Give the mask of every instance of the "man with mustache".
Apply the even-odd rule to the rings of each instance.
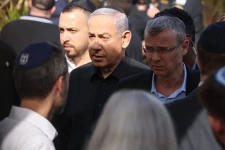
[[[69,87],[68,100],[63,118],[60,131],[63,131],[62,135],[59,139],[64,140],[66,146],[69,146],[69,149],[81,150],[84,146],[85,142],[92,132],[92,128],[99,117],[104,106],[104,105],[111,94],[116,91],[117,85],[120,80],[124,78],[144,71],[149,70],[148,66],[140,63],[130,58],[125,56],[125,48],[129,45],[131,37],[131,33],[128,29],[128,20],[125,14],[113,9],[107,8],[102,8],[93,12],[88,20],[89,34],[89,52],[92,62],[73,70],[70,75],[70,82],[71,86]],[[60,148],[65,150],[67,147]]]
[[[88,18],[91,12],[92,12],[96,9],[95,8],[94,4],[89,1],[90,0],[84,1],[80,0],[80,1],[71,2],[70,4],[64,7],[60,16],[59,21],[60,39],[61,43],[65,50],[67,59],[69,72],[70,72],[77,67],[85,64],[90,62],[91,60],[88,53],[88,28],[87,24]]]

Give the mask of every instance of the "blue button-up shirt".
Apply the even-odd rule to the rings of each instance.
[[[152,85],[150,93],[154,94],[157,97],[164,103],[169,103],[177,99],[178,99],[182,98],[186,96],[186,84],[187,76],[187,72],[185,64],[183,64],[184,68],[184,79],[182,84],[180,88],[175,91],[169,96],[168,97],[163,95],[160,93],[156,91],[154,79],[155,79],[155,76],[153,72],[152,81]]]

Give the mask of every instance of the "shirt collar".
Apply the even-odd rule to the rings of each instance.
[[[125,56],[124,56],[118,65],[110,75],[110,76],[114,76],[116,79],[120,80],[125,76],[127,68],[129,65],[128,66],[129,62],[129,58],[128,58]],[[101,74],[100,69],[96,67],[93,67],[90,77],[90,80],[94,80],[93,79],[96,75],[101,78],[103,79],[102,75]]]
[[[187,73],[186,66],[183,62],[184,74],[184,79],[182,84],[180,88],[179,87],[179,92],[183,92],[182,91],[186,92],[186,87]],[[155,76],[153,72],[152,81],[151,93],[157,93],[155,85],[155,81],[154,83],[155,79]]]
[[[56,130],[53,126],[47,119],[35,112],[31,110],[24,108],[13,106],[12,107],[9,117],[10,118],[14,120],[27,122],[35,126],[40,129],[43,133],[47,135],[50,140],[53,140],[58,134]]]
[[[20,20],[27,20],[40,22],[45,23],[53,24],[54,23],[50,20],[46,18],[39,17],[33,16],[22,16],[21,15]]]
[[[68,68],[69,74],[74,68],[75,70],[76,66],[71,58],[68,58],[67,55],[65,55],[68,66]]]

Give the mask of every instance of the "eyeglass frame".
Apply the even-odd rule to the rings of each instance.
[[[172,48],[166,47],[162,47],[160,48],[164,48],[168,50],[162,50],[164,51],[160,50],[162,51],[158,50],[158,48],[155,48],[151,47],[155,50],[153,52],[149,52],[145,51],[147,50],[145,46],[142,47],[143,51],[147,54],[153,54],[156,50],[158,53],[162,53],[163,51],[163,53],[168,52],[170,52],[177,48],[182,44],[183,44],[183,42],[187,39],[184,40],[176,46]]]

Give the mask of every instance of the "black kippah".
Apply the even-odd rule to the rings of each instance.
[[[76,1],[78,0],[74,0],[70,3],[73,4],[86,10],[90,12],[94,12],[96,9],[95,5],[89,0],[80,0]]]
[[[200,36],[199,41],[199,43],[204,50],[208,52],[215,53],[225,53],[225,21],[219,21],[221,22],[217,22],[210,25],[204,30]]]
[[[32,0],[32,5],[38,9],[43,10],[50,10],[54,5],[55,7],[55,0]]]
[[[43,64],[49,59],[51,55],[53,50],[60,50],[56,45],[46,42],[42,42],[38,43],[35,43],[28,46],[19,54],[16,60],[15,67],[16,70],[29,70],[38,67]]]

